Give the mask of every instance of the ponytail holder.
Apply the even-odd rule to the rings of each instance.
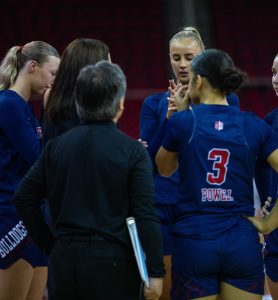
[[[18,51],[18,52],[22,53],[23,47],[25,46],[20,45]]]

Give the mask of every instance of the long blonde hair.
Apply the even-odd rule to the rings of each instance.
[[[15,46],[10,49],[2,61],[0,67],[0,90],[8,89],[14,84],[18,75],[20,71],[29,60],[34,60],[40,65],[48,61],[48,57],[51,56],[59,57],[58,51],[54,47],[47,43],[42,41],[33,41],[22,46]]]

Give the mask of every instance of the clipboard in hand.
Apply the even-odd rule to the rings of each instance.
[[[130,217],[126,219],[126,221],[127,225],[132,244],[137,264],[141,278],[145,285],[149,288],[149,278],[147,269],[146,264],[146,259],[145,254],[141,245],[140,239],[139,238],[135,220],[134,217]]]

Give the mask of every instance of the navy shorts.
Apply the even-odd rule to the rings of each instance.
[[[268,256],[265,260],[265,271],[267,276],[274,282],[278,282],[278,256]]]
[[[278,280],[278,229],[277,229],[270,234],[266,236],[265,237],[264,259],[265,263],[265,271],[267,275],[272,281],[277,282]]]
[[[220,294],[220,282],[225,282],[242,290],[252,293],[264,295],[264,280],[263,263],[262,246],[259,241],[258,233],[249,221],[243,219],[239,223],[229,230],[212,239],[203,240],[184,237],[175,237],[173,246],[172,266],[173,270],[172,275],[173,285],[171,295],[173,300],[178,300],[191,299],[213,295]]]
[[[163,254],[166,255],[172,255],[173,241],[173,237],[170,233],[170,228],[172,217],[171,213],[173,205],[168,205],[156,204],[156,208],[158,217],[160,221],[162,234],[163,238]]]
[[[16,225],[10,226],[6,224],[5,229],[2,229],[0,237],[0,269],[7,269],[13,264],[20,259],[24,259],[34,267],[43,266],[48,266],[48,260],[47,256],[43,254],[27,233],[24,225],[20,219]]]
[[[41,252],[40,250],[32,240],[28,237],[27,237],[25,242],[20,245],[16,248],[4,258],[0,258],[0,269],[6,269],[10,267],[10,266],[20,259],[24,259],[26,261],[34,267],[47,267],[48,265],[48,257]]]

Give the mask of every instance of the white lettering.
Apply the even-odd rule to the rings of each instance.
[[[15,234],[13,230],[8,233],[11,238],[13,239],[16,244],[17,244],[21,241],[20,240],[16,234],[16,232]]]
[[[18,228],[14,227],[12,231],[13,231],[16,236],[17,236],[21,241],[24,237],[22,233]]]
[[[27,231],[22,221],[21,221],[13,227],[0,241],[0,254],[2,258],[3,258],[13,250],[24,238],[27,234]]]
[[[22,221],[20,221],[16,227],[22,232],[24,237],[27,235],[27,231]]]
[[[202,203],[203,202],[209,202],[228,201],[234,201],[234,199],[232,195],[232,190],[230,189],[217,189],[209,188],[205,188],[201,190]]]
[[[3,238],[0,242],[1,247],[5,252],[7,255],[10,251],[9,247]]]
[[[14,250],[12,249],[17,245],[11,241],[8,235],[5,235],[5,240],[4,241],[8,246],[10,250]]]
[[[0,254],[3,259],[6,255],[6,253],[1,249],[1,245],[0,248]]]

